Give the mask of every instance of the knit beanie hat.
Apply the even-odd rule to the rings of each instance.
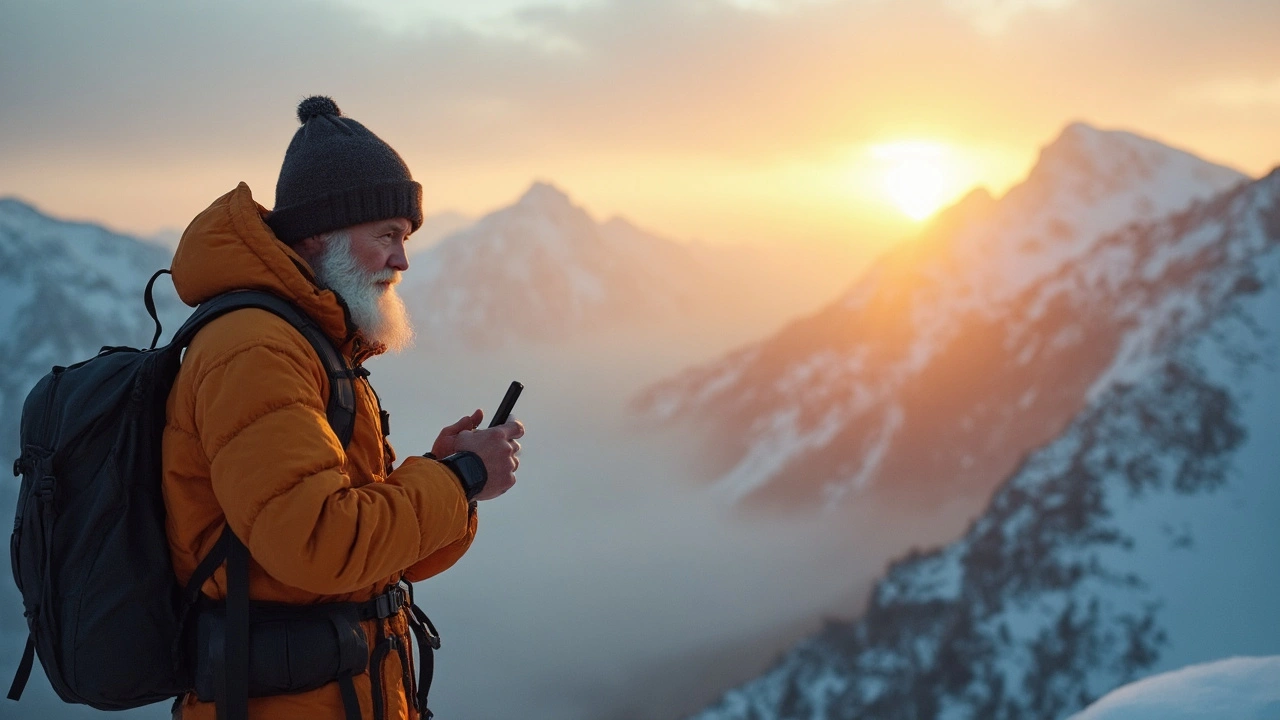
[[[308,237],[367,222],[400,217],[409,219],[415,232],[423,222],[421,185],[413,180],[403,159],[388,145],[358,122],[343,116],[333,99],[323,96],[312,96],[300,102],[297,112],[301,124],[287,149],[277,184],[274,209],[266,221],[279,239],[291,245]]]

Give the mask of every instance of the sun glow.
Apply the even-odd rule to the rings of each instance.
[[[868,149],[877,166],[878,183],[886,199],[901,212],[916,222],[924,220],[965,192],[974,180],[972,173],[968,172],[958,153],[949,145],[935,141],[911,140],[877,144]]]

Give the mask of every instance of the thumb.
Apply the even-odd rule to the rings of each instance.
[[[481,412],[478,410],[471,415],[462,417],[459,420],[443,429],[442,433],[448,435],[456,435],[461,432],[469,430],[473,430],[479,425]]]

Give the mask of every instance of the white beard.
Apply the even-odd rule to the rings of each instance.
[[[361,268],[352,253],[350,234],[337,230],[326,237],[324,248],[313,263],[317,278],[322,286],[335,292],[346,302],[351,314],[351,320],[366,340],[394,352],[411,346],[414,334],[405,305],[394,286],[401,281],[401,273],[393,268],[370,273]]]

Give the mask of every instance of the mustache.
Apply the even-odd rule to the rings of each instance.
[[[396,285],[400,283],[402,279],[402,272],[394,269],[384,269],[370,274],[369,279],[371,283],[387,283],[391,285]]]

